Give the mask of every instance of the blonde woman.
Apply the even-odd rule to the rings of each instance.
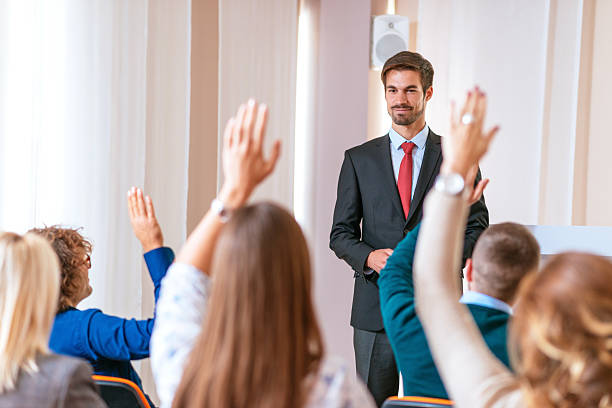
[[[267,109],[250,100],[248,107],[243,106],[235,119],[230,120],[226,129],[223,160],[225,181],[218,198],[188,239],[163,282],[152,340],[152,366],[163,407],[298,407],[373,407],[374,402],[363,385],[355,377],[355,372],[343,363],[326,357],[321,334],[312,302],[312,276],[307,245],[299,226],[287,211],[273,204],[245,205],[254,188],[272,172],[279,154],[278,141],[269,160],[263,157],[262,148]]]
[[[417,310],[438,369],[451,398],[459,408],[570,408],[612,408],[612,263],[602,257],[581,253],[566,253],[555,256],[541,271],[530,276],[522,283],[517,296],[518,302],[510,329],[509,348],[513,355],[512,361],[516,374],[503,366],[488,350],[466,307],[457,303],[460,294],[454,276],[461,260],[462,237],[467,217],[467,192],[461,180],[469,180],[477,163],[486,152],[496,129],[486,132],[482,130],[487,98],[476,88],[469,95],[460,117],[451,121],[451,135],[443,143],[444,160],[441,170],[441,180],[428,196],[415,256],[414,275]]]
[[[106,406],[98,395],[91,377],[92,370],[87,363],[81,360],[51,353],[48,348],[49,335],[57,304],[60,276],[58,260],[51,246],[42,238],[30,233],[23,236],[5,232],[0,234],[0,407],[102,407]]]

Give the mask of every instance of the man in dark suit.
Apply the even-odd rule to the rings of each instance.
[[[433,185],[442,161],[440,137],[429,129],[425,121],[425,107],[432,96],[433,66],[418,53],[402,52],[390,58],[385,64],[381,72],[388,112],[392,119],[392,127],[387,135],[377,138],[346,151],[339,178],[337,197],[330,239],[330,247],[340,259],[345,260],[354,270],[355,283],[350,324],[354,327],[354,343],[357,372],[367,385],[379,406],[387,397],[397,394],[399,379],[393,353],[383,327],[376,281],[392,250],[404,236],[416,226],[422,217],[423,198]],[[478,236],[488,225],[488,213],[483,197],[471,206],[465,237],[464,260],[469,258]],[[476,183],[480,182],[480,172],[477,173]]]

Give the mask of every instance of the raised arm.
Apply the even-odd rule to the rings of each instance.
[[[404,348],[401,346],[415,336],[405,330],[406,324],[416,318],[416,314],[414,302],[414,293],[412,272],[414,253],[420,226],[418,225],[397,245],[392,255],[388,258],[385,268],[381,271],[381,275],[377,282],[379,288],[381,309],[385,330],[394,348]]]
[[[236,117],[229,120],[224,133],[223,159],[224,183],[218,196],[220,201],[228,212],[234,211],[245,204],[256,186],[262,182],[273,171],[280,153],[280,140],[275,141],[270,157],[266,159],[263,154],[263,142],[267,120],[267,107],[263,105],[258,106],[254,100],[250,100],[247,105],[241,106]],[[189,237],[177,257],[177,262],[189,264],[209,275],[216,241],[223,225],[223,221],[218,212],[209,210]]]
[[[133,231],[143,248],[145,262],[154,285],[154,292],[155,302],[157,302],[161,285],[161,281],[165,275],[170,265],[174,260],[174,254],[172,249],[163,246],[164,241],[161,228],[155,214],[155,210],[153,202],[150,196],[145,196],[140,188],[132,187],[127,194],[128,213]]]
[[[267,108],[252,101],[241,106],[236,117],[229,120],[224,133],[223,158],[224,183],[218,197],[221,205],[214,210],[209,210],[189,237],[177,257],[177,261],[171,268],[163,282],[151,347],[152,367],[162,407],[170,407],[177,387],[181,379],[185,363],[201,330],[202,324],[206,314],[207,300],[210,289],[210,268],[217,239],[223,227],[226,216],[245,204],[256,186],[260,183],[273,171],[280,152],[280,141],[275,142],[269,159],[263,157],[263,141],[267,119]]]
[[[133,231],[135,235],[141,244],[145,253],[163,246],[164,241],[162,231],[157,220],[152,199],[149,195],[144,196],[142,190],[136,187],[132,187],[127,193],[127,198],[128,212]]]
[[[420,234],[416,249],[414,271],[417,311],[425,331],[436,364],[450,396],[458,407],[496,407],[521,406],[508,399],[517,397],[515,392],[511,397],[506,391],[518,389],[518,385],[509,371],[497,361],[488,349],[467,308],[458,302],[460,293],[455,274],[462,257],[462,247],[471,191],[464,190],[463,194],[455,195],[434,188],[426,200]],[[461,113],[461,122],[454,117],[451,120],[451,135],[443,141],[444,160],[440,175],[458,174],[464,180],[470,180],[470,171],[474,172],[478,162],[486,152],[497,128],[483,134],[482,128],[486,107],[486,97],[476,88],[469,95]]]
[[[98,310],[88,310],[87,339],[87,347],[92,359],[102,356],[109,359],[122,361],[149,358],[150,340],[154,325],[154,319],[128,319],[105,314]],[[145,261],[154,286],[154,296],[157,303],[161,286],[161,282],[174,259],[174,254],[171,249],[163,246],[163,235],[155,214],[153,203],[149,196],[144,196],[141,189],[134,187],[128,191],[127,198],[128,212],[133,231],[143,248]]]

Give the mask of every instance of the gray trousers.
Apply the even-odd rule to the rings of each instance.
[[[354,328],[354,334],[353,338],[357,373],[367,386],[368,389],[373,396],[378,407],[382,406],[385,399],[398,394],[399,380],[399,375],[392,349],[385,332],[371,332]]]

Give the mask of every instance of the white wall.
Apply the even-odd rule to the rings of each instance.
[[[254,193],[254,199],[273,199],[292,209],[293,197],[293,154],[295,102],[295,77],[296,73],[298,0],[254,0],[246,2],[242,0],[219,0],[219,138],[222,138],[224,127],[228,119],[235,114],[240,103],[245,103],[250,96],[268,104],[270,113],[268,121],[266,146],[271,146],[272,139],[282,139],[282,153],[273,175],[262,184]],[[221,160],[217,172],[221,177]]]
[[[476,83],[484,89],[489,97],[488,124],[501,123],[501,129],[490,152],[481,165],[484,175],[493,179],[485,193],[492,221],[511,220],[528,224],[537,224],[538,209],[540,154],[546,61],[547,8],[545,1],[520,0],[509,2],[494,2],[483,0],[452,1],[449,8],[447,0],[420,2],[418,49],[434,65],[434,96],[428,106],[427,119],[431,128],[443,135],[447,133],[450,100],[463,101],[465,92]]]
[[[529,224],[573,225],[609,225],[612,221],[608,209],[612,203],[612,189],[607,186],[611,171],[606,159],[610,147],[606,114],[608,104],[604,95],[609,95],[612,82],[609,77],[612,61],[609,44],[612,36],[608,23],[612,17],[612,8],[609,1],[555,0],[519,0],[508,2],[481,0],[430,0],[420,2],[418,42],[418,51],[431,61],[436,71],[434,82],[434,96],[428,108],[428,121],[433,129],[445,134],[448,121],[448,106],[451,99],[461,102],[466,89],[475,84],[481,85],[489,96],[488,124],[501,124],[501,129],[488,155],[481,164],[484,175],[493,179],[485,194],[493,223],[508,220]]]

